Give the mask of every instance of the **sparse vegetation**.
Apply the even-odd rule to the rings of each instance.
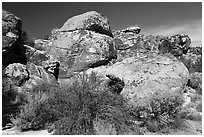
[[[16,126],[20,126],[20,130],[37,130],[43,128],[51,123],[54,124],[54,134],[61,134],[65,135],[70,134],[96,134],[94,127],[94,120],[100,119],[112,124],[116,131],[116,134],[121,134],[127,131],[127,130],[131,130],[134,134],[139,134],[139,128],[130,121],[134,121],[133,116],[129,115],[126,102],[124,98],[120,95],[116,95],[111,93],[107,88],[100,86],[101,82],[93,73],[90,77],[84,74],[78,76],[72,87],[65,90],[67,91],[62,90],[56,91],[50,91],[46,93],[40,91],[34,94],[27,96],[27,102],[23,105],[19,114],[13,121],[15,121]]]
[[[166,94],[160,95],[156,94],[150,99],[148,99],[148,103],[145,105],[138,104],[133,106],[128,103],[122,96],[117,94],[113,94],[108,88],[101,86],[102,82],[94,73],[89,76],[84,74],[76,76],[73,86],[66,88],[62,88],[57,91],[39,91],[32,94],[27,95],[27,100],[25,104],[21,107],[19,115],[12,120],[14,124],[24,131],[27,130],[37,130],[45,128],[49,128],[50,130],[54,130],[54,134],[59,135],[72,135],[79,134],[84,135],[89,134],[97,134],[96,126],[97,126],[96,122],[101,121],[109,123],[115,132],[115,134],[127,134],[131,132],[131,134],[142,134],[141,129],[146,128],[151,132],[156,132],[168,127],[174,128],[176,120],[178,120],[179,113],[183,102],[183,98],[179,95]],[[141,124],[135,124],[136,121]],[[103,128],[104,132],[109,129],[104,129]]]
[[[177,131],[186,134],[186,130],[191,134],[202,134],[202,100],[202,47],[189,47],[191,41],[187,35],[181,34],[169,37],[158,35],[149,35],[139,34],[141,29],[137,27],[130,27],[127,29],[115,31],[111,31],[108,20],[101,15],[92,11],[84,16],[82,15],[73,18],[65,23],[60,29],[56,28],[52,30],[51,35],[47,35],[42,39],[37,40],[29,33],[21,29],[21,21],[9,13],[4,12],[3,35],[3,59],[6,65],[2,69],[3,72],[7,65],[16,62],[26,64],[26,59],[28,62],[26,68],[26,78],[22,75],[17,75],[23,71],[17,67],[12,70],[12,75],[2,72],[2,118],[3,130],[15,126],[14,130],[19,130],[22,132],[32,130],[36,131],[45,129],[53,135],[110,135],[175,134]],[[51,61],[55,60],[60,62],[56,68],[56,63],[50,63],[48,68],[43,62],[49,58]],[[31,62],[37,65],[44,65],[41,67],[34,67],[28,66]],[[120,71],[120,63],[124,64],[124,69]],[[181,61],[186,66],[176,65]],[[197,122],[200,127],[198,129],[194,124]],[[98,73],[89,73],[92,69]],[[176,70],[184,70],[183,73]],[[158,85],[162,87],[153,88]],[[25,62],[20,61],[25,58]],[[97,76],[102,74],[104,77]],[[187,67],[188,71],[184,68]]]
[[[135,104],[132,109],[132,113],[137,120],[140,121],[142,126],[147,128],[150,132],[157,132],[167,127],[173,128],[175,120],[177,119],[179,115],[178,115],[181,110],[181,107],[183,103],[183,97],[179,94],[175,94],[165,93],[161,95],[162,94],[157,94],[155,93],[151,98],[147,99],[145,104],[140,104],[139,101],[141,99],[138,99],[138,103],[133,103]]]

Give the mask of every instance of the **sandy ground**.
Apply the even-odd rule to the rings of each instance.
[[[2,135],[50,135],[53,133],[48,133],[48,131],[47,130],[33,131],[21,132],[14,127],[14,128],[9,129],[5,130],[2,130]]]
[[[157,133],[147,132],[146,131],[145,135],[202,135],[202,121],[195,121],[187,120],[186,122],[187,127],[179,129],[172,130],[171,132],[165,133],[155,132]],[[8,129],[6,130],[2,130],[2,135],[50,135],[53,133],[48,133],[48,131],[47,130],[33,131],[20,132],[17,128],[13,127],[15,128]]]

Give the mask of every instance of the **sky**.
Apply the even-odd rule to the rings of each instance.
[[[167,36],[171,36],[177,34],[183,33],[189,35],[192,40],[192,45],[197,46],[201,46],[202,42],[202,2],[93,2],[52,2],[2,2],[2,9],[9,11],[21,19],[23,24],[23,29],[31,34],[36,38],[44,38],[45,35],[50,35],[52,30],[55,28],[61,28],[66,21],[73,16],[81,14],[85,12],[94,10],[99,12],[106,16],[108,19],[112,30],[119,29],[123,29],[130,26],[135,25],[141,26],[142,31],[140,32],[146,35],[153,34],[157,34]]]

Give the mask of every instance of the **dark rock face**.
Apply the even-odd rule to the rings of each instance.
[[[191,72],[189,80],[187,85],[192,88],[196,90],[198,94],[202,95],[202,73],[196,72],[192,73]]]
[[[160,42],[159,49],[162,53],[166,53],[169,52],[175,56],[178,57],[184,55],[182,54],[187,54],[188,51],[190,47],[191,41],[190,37],[187,35],[183,34],[179,34],[177,35],[176,35],[169,37],[165,39],[162,39]]]
[[[110,90],[111,91],[116,94],[120,94],[123,89],[125,85],[124,81],[117,77],[116,76],[107,74],[106,77],[110,78],[108,79],[110,80],[106,81],[106,84]]]
[[[9,12],[2,10],[2,57],[3,61],[2,63],[4,68],[10,64],[15,63],[19,63],[26,64],[26,62],[25,49],[21,43],[21,28],[22,24],[20,19],[14,15]]]
[[[58,81],[59,71],[60,63],[56,60],[50,59],[49,60],[43,61],[43,62],[42,66],[50,73],[53,75],[54,75],[54,76]]]
[[[161,43],[159,45],[158,50],[159,48],[159,53],[163,54],[166,53],[170,53],[171,51],[171,43],[166,39],[161,39],[160,41]]]

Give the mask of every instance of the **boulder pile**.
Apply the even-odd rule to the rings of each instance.
[[[43,91],[47,91],[54,88],[58,88],[62,85],[66,85],[73,82],[72,78],[77,74],[83,73],[90,74],[94,72],[103,79],[103,86],[107,86],[115,94],[119,94],[126,99],[133,105],[139,100],[141,105],[148,104],[148,100],[155,94],[162,95],[165,93],[182,95],[185,101],[183,107],[185,108],[192,103],[193,97],[197,94],[202,95],[202,49],[190,48],[191,40],[189,36],[185,34],[180,34],[168,37],[160,36],[154,36],[150,35],[145,37],[141,32],[142,29],[137,25],[120,30],[112,31],[107,17],[95,11],[91,11],[78,15],[74,16],[67,20],[61,28],[53,30],[51,36],[45,40],[41,39],[33,41],[34,45],[24,45],[22,42],[22,24],[21,19],[17,17],[8,11],[2,10],[2,64],[3,102],[5,107],[21,102],[22,94],[28,94],[39,90]],[[10,91],[16,92],[10,99]],[[99,125],[95,125],[97,129],[104,128]],[[199,102],[193,103],[198,106]]]

